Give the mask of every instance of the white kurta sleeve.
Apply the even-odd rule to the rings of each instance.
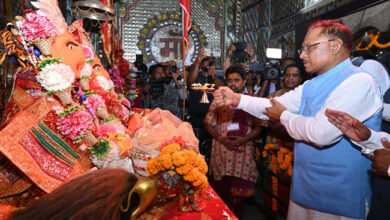
[[[382,119],[388,122],[390,122],[390,104],[384,103],[383,112]]]
[[[325,110],[328,108],[345,112],[351,115],[361,121],[366,121],[382,110],[382,104],[381,93],[373,78],[369,75],[365,73],[359,73],[350,77],[343,82],[332,92],[322,108],[317,113],[314,117],[308,117],[296,114],[289,111],[285,111],[282,113],[280,121],[285,127],[290,136],[296,140],[300,140],[312,143],[320,147],[330,145],[340,140],[343,135],[339,129],[329,122],[325,114]]]
[[[365,154],[370,154],[374,152],[375,150],[383,148],[383,146],[381,142],[381,138],[385,138],[389,140],[390,140],[390,134],[389,134],[385,132],[377,132],[371,129],[370,128],[371,134],[371,135],[369,139],[365,141],[359,142],[352,141],[353,143],[362,148],[362,152]]]
[[[268,98],[264,98],[254,97],[245,95],[241,95],[240,103],[236,108],[241,109],[251,114],[256,117],[268,120],[268,117],[263,114],[266,108],[272,106]],[[289,92],[284,94],[279,97],[274,98],[283,104],[287,109],[289,111],[296,113],[298,113],[300,108],[301,100],[303,85],[302,85]]]

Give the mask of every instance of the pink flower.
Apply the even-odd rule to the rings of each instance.
[[[108,137],[107,133],[120,133],[124,134],[126,133],[126,129],[120,121],[116,120],[112,120],[112,121],[107,122],[100,125],[99,130],[95,133],[100,137]]]
[[[122,121],[126,121],[128,119],[129,115],[129,111],[126,107],[122,106],[121,107],[121,111],[119,116]]]
[[[90,103],[92,108],[95,110],[102,108],[100,107],[105,107],[106,105],[105,106],[105,101],[103,99],[100,95],[94,94],[96,95],[92,95],[87,98],[88,102]]]
[[[83,135],[90,130],[91,130],[93,124],[93,120],[90,114],[84,111],[80,110],[77,111],[61,117],[61,118],[58,119],[57,124],[57,128],[60,133],[65,136],[74,141],[79,137]]]
[[[46,38],[55,37],[57,34],[56,29],[54,24],[48,17],[40,15],[36,13],[28,13],[22,23],[20,27],[20,30],[23,36],[25,37],[26,41],[38,40]]]

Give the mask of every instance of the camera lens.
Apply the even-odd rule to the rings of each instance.
[[[174,73],[178,72],[178,70],[177,66],[171,66],[170,69],[172,73]]]

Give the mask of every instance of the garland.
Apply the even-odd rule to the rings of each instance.
[[[270,157],[271,167],[271,171],[275,174],[277,174],[279,170],[280,171],[286,171],[287,169],[287,175],[291,177],[292,176],[293,168],[292,164],[293,158],[293,152],[288,149],[284,147],[281,147],[278,151],[275,144],[269,144],[271,143],[264,145],[264,149],[262,153],[263,158],[267,158],[268,156]],[[275,196],[278,196],[278,180],[276,176],[272,175],[271,180],[272,178],[272,191]],[[276,199],[272,197],[272,209],[273,211],[277,211],[278,207],[278,203]]]
[[[51,64],[56,64],[63,61],[63,58],[61,57],[57,57],[59,58],[47,58],[39,62],[38,67],[38,68],[42,70],[46,65]]]
[[[94,62],[96,60],[94,59],[88,59],[84,62],[88,64]]]
[[[369,37],[371,41],[366,47],[362,48],[361,47],[362,44],[364,40],[364,35],[362,36],[360,41],[359,42],[356,47],[356,51],[359,51],[368,50],[373,46],[375,46],[382,49],[386,48],[390,46],[390,42],[383,44],[379,43],[378,41],[379,35],[380,37],[381,32],[378,31],[376,35],[375,36],[372,32],[372,30],[370,30],[367,32]]]
[[[172,170],[176,171],[180,175],[193,187],[196,194],[201,194],[208,186],[208,181],[206,175],[208,168],[206,163],[204,159],[199,155],[195,152],[191,150],[184,150],[178,143],[174,143],[163,147],[158,157],[156,158],[151,158],[148,162],[146,166],[146,170],[149,175],[153,175],[163,171]]]
[[[83,76],[79,79],[91,79],[91,77],[89,76]]]
[[[97,94],[99,92],[95,91],[86,91],[88,92],[84,92],[84,94],[86,97]]]
[[[73,113],[82,108],[82,107],[78,105],[73,105],[75,106],[72,106],[66,109],[58,115],[58,118],[60,118],[69,114]]]
[[[120,121],[120,119],[115,116],[110,116],[106,118],[101,121],[102,124],[107,123],[107,122],[115,120]]]

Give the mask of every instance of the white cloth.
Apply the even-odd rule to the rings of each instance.
[[[256,84],[253,89],[253,93],[251,94],[256,94],[260,91],[261,87],[262,86],[259,86]],[[250,93],[247,88],[246,86],[244,89],[244,93],[248,93],[249,94]]]
[[[370,129],[371,133],[371,135],[369,139],[365,141],[359,142],[352,142],[354,143],[362,148],[362,152],[366,154],[372,154],[375,150],[379,149],[384,148],[381,142],[381,138],[385,138],[389,140],[390,140],[390,134],[389,134],[385,132],[377,132]],[[387,172],[388,174],[389,177],[390,175],[390,165]]]
[[[315,210],[300,205],[291,200],[290,199],[287,217],[287,220],[359,220],[355,218],[351,218],[343,216],[336,215]]]
[[[269,94],[271,94],[275,92],[276,91],[276,87],[275,83],[271,82],[270,81],[269,90]]]
[[[373,77],[366,73],[357,73],[348,78],[343,82],[332,92],[322,108],[314,117],[306,117],[298,114],[301,103],[302,91],[304,84],[285,94],[275,99],[283,104],[288,109],[282,113],[280,120],[285,127],[290,136],[296,140],[309,142],[319,147],[330,145],[340,140],[343,135],[339,129],[329,122],[325,114],[327,108],[346,112],[361,121],[366,121],[382,110],[383,102],[382,104],[381,93]],[[241,100],[237,108],[242,109],[255,116],[261,118],[266,119],[263,114],[265,108],[271,106],[270,100],[264,98],[260,98],[241,95]]]
[[[382,115],[382,119],[388,122],[390,122],[390,104],[385,103],[383,104],[384,106]]]
[[[360,66],[363,70],[374,75],[378,83],[381,90],[381,94],[384,95],[387,90],[389,89],[390,85],[390,79],[388,74],[386,70],[383,65],[379,62],[375,60],[373,60],[367,59],[369,60],[365,60]]]

